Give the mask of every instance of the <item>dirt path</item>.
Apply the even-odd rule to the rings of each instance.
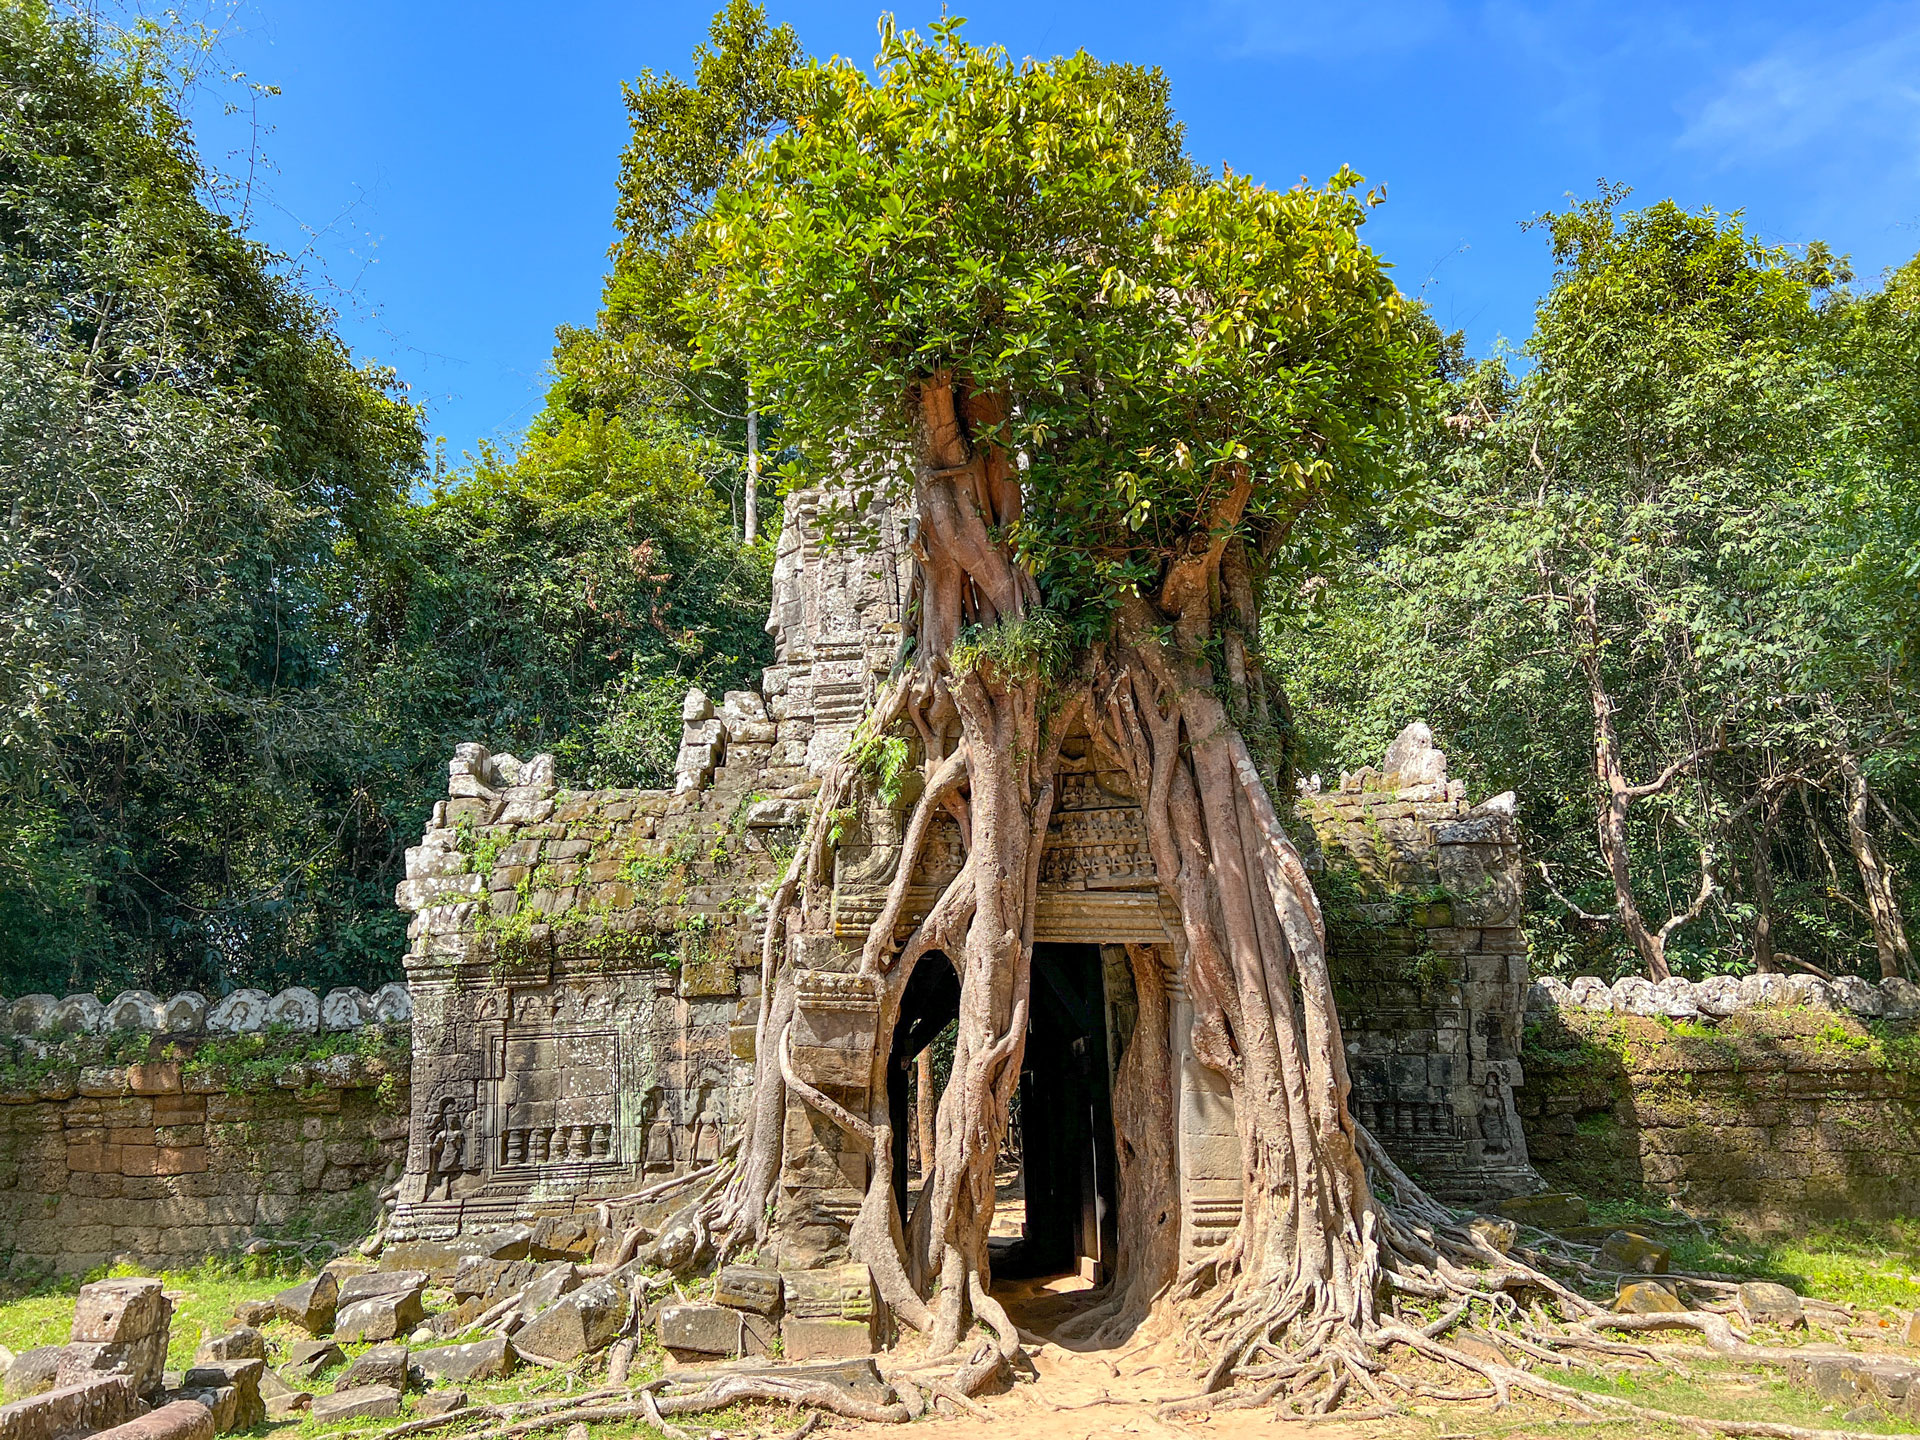
[[[1093,1440],[1096,1436],[1131,1435],[1229,1440],[1270,1440],[1293,1432],[1319,1440],[1384,1440],[1430,1434],[1431,1426],[1416,1419],[1375,1422],[1331,1422],[1309,1426],[1277,1425],[1268,1409],[1226,1413],[1204,1418],[1163,1420],[1154,1413],[1166,1400],[1194,1393],[1198,1383],[1171,1341],[1112,1351],[1077,1351],[1052,1338],[1056,1328],[1086,1306],[1092,1287],[1074,1276],[1005,1284],[994,1290],[1022,1331],[1044,1342],[1027,1346],[1041,1378],[1039,1384],[1020,1384],[982,1401],[991,1417],[933,1415],[912,1427],[913,1440],[1005,1440]],[[901,1433],[891,1427],[857,1427],[895,1440]]]

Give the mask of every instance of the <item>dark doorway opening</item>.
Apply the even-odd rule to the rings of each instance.
[[[1018,1166],[1004,1186],[991,1245],[994,1278],[1019,1279],[1075,1273],[1098,1284],[1112,1271],[1117,1229],[1117,1187],[1105,981],[1100,946],[1041,943],[1035,946],[1028,1028],[1018,1098],[1003,1166]],[[892,1178],[903,1219],[911,1208],[909,1149],[916,1060],[958,1016],[959,982],[950,963],[938,953],[923,957],[908,981],[889,1059],[889,1102],[893,1129]],[[1015,1235],[1004,1224],[1024,1198],[1024,1213]]]
[[[1098,1283],[1112,1268],[1116,1226],[1116,1183],[1105,987],[1099,946],[1044,944],[1035,946],[1029,1025],[1021,1078],[1019,1111],[1025,1223],[1020,1239],[994,1243],[994,1275],[1011,1279],[1075,1272]]]

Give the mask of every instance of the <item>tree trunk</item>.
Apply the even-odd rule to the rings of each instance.
[[[1722,747],[1718,737],[1668,765],[1654,780],[1635,785],[1626,781],[1615,719],[1616,707],[1605,682],[1595,593],[1589,590],[1583,594],[1568,593],[1564,598],[1572,620],[1578,646],[1578,661],[1588,687],[1595,728],[1594,769],[1601,794],[1596,826],[1599,849],[1613,885],[1617,918],[1651,980],[1662,981],[1671,975],[1664,948],[1674,930],[1698,917],[1715,891],[1710,850],[1703,845],[1701,887],[1689,909],[1672,914],[1657,930],[1650,927],[1633,894],[1631,853],[1627,824],[1632,803],[1666,791],[1681,775],[1696,767],[1704,756]]]
[[[1258,612],[1237,533],[1253,481],[1236,467],[1221,467],[1218,502],[1156,588],[1123,603],[1114,637],[1066,673],[1046,645],[1039,589],[1004,540],[1022,502],[1016,471],[995,440],[1007,405],[937,374],[918,387],[916,628],[911,662],[884,690],[816,798],[806,838],[768,912],[754,1113],[744,1156],[723,1204],[727,1253],[764,1236],[787,1097],[794,1094],[868,1150],[870,1182],[849,1238],[897,1320],[927,1333],[929,1357],[954,1356],[949,1385],[973,1394],[1016,1362],[1019,1334],[992,1295],[987,1238],[994,1208],[994,1169],[1021,1069],[1029,1008],[1035,900],[1063,739],[1078,725],[1132,784],[1159,881],[1178,906],[1196,1057],[1226,1077],[1234,1100],[1244,1174],[1243,1216],[1231,1241],[1179,1276],[1169,985],[1154,951],[1129,946],[1141,1017],[1119,1071],[1121,1253],[1098,1333],[1128,1333],[1156,1307],[1205,1296],[1190,1320],[1212,1361],[1208,1391],[1284,1364],[1287,1386],[1330,1408],[1351,1382],[1377,1394],[1379,1363],[1362,1352],[1408,1341],[1376,1312],[1389,1288],[1423,1297],[1493,1296],[1463,1269],[1485,1259],[1471,1238],[1413,1185],[1355,1123],[1318,902],[1256,762],[1215,686],[1257,716],[1262,691],[1253,646],[1220,642]],[[907,820],[893,877],[858,964],[877,987],[879,1013],[867,1115],[853,1115],[796,1076],[784,1060],[794,989],[781,972],[786,930],[825,927],[829,816],[848,800],[865,747],[909,723],[919,740],[923,787]],[[954,964],[961,983],[953,1068],[923,1143],[923,1189],[911,1217],[899,1216],[891,1181],[887,1056],[909,977],[921,961]],[[902,946],[894,941],[920,849],[937,815],[953,815],[965,854],[960,870]],[[1511,1258],[1503,1279],[1520,1274],[1583,1314],[1593,1307]],[[1374,1198],[1368,1170],[1397,1196],[1393,1207]],[[987,1345],[968,1339],[975,1319],[993,1332]],[[922,1125],[931,1096],[922,1072]]]
[[[1773,937],[1774,906],[1771,851],[1777,808],[1763,799],[1761,821],[1756,825],[1749,821],[1753,869],[1752,885],[1756,912],[1752,938],[1753,955],[1756,971],[1761,974],[1778,973]]]
[[[928,1173],[934,1152],[934,1108],[937,1103],[933,1066],[932,1048],[928,1047],[920,1052],[916,1060],[916,1141],[922,1177]]]
[[[1848,787],[1845,809],[1849,847],[1861,877],[1883,979],[1913,975],[1913,960],[1891,872],[1884,862],[1867,824],[1872,796],[1869,783],[1847,741],[1845,729],[1836,724],[1837,750],[1841,773]]]
[[[758,492],[760,476],[760,455],[758,439],[758,414],[750,380],[747,389],[746,440],[747,473],[744,500],[744,542],[750,546],[756,542],[759,531]]]

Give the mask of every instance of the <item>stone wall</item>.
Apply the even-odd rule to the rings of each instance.
[[[1510,793],[1476,807],[1466,800],[1463,782],[1447,779],[1446,762],[1425,725],[1415,723],[1397,738],[1380,767],[1342,776],[1336,792],[1308,787],[1295,798],[1327,919],[1329,958],[1348,1051],[1355,1116],[1436,1195],[1461,1202],[1522,1193],[1538,1187],[1512,1094],[1522,1078],[1520,1043],[1528,985],[1526,938],[1521,927],[1521,861]]]
[[[1758,1218],[1877,1218],[1912,1214],[1920,1204],[1920,1043],[1906,1023],[1867,1022],[1851,1013],[1790,1002],[1739,1009],[1714,1023],[1578,1008],[1535,1008],[1527,1034],[1525,1082],[1516,1095],[1532,1160],[1549,1182],[1590,1195],[1654,1194],[1675,1196],[1688,1207],[1745,1213]]]
[[[355,1240],[372,1228],[380,1189],[397,1178],[406,1147],[408,1066],[403,1035],[387,1044],[304,1061],[285,1039],[261,1040],[259,1052],[236,1066],[197,1059],[192,1041],[152,1045],[156,1057],[136,1063],[86,1063],[77,1042],[32,1057],[14,1049],[0,1082],[0,1276],[80,1272],[121,1259],[152,1268],[243,1248],[258,1238]]]

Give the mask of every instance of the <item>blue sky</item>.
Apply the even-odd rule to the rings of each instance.
[[[1390,194],[1368,229],[1405,290],[1424,294],[1442,325],[1466,330],[1473,353],[1524,340],[1550,271],[1541,236],[1519,223],[1606,179],[1633,185],[1637,197],[1744,210],[1761,235],[1784,244],[1824,238],[1871,278],[1920,251],[1920,0],[1889,4],[1450,3],[1446,0],[1205,0],[1191,4],[1104,0],[955,0],[972,40],[1040,56],[1084,47],[1103,58],[1161,65],[1196,158],[1281,185],[1350,164]],[[684,73],[712,9],[678,0],[519,5],[487,0],[241,0],[228,21],[224,62],[282,93],[229,115],[208,98],[198,119],[208,158],[244,173],[256,132],[268,167],[256,171],[254,229],[321,282],[356,353],[395,366],[455,459],[485,439],[510,443],[538,407],[555,325],[591,322],[604,265],[625,116],[619,84],[647,67]],[[769,0],[772,18],[792,22],[811,53],[872,57],[876,0]],[[931,7],[896,11],[903,25],[938,15]]]

